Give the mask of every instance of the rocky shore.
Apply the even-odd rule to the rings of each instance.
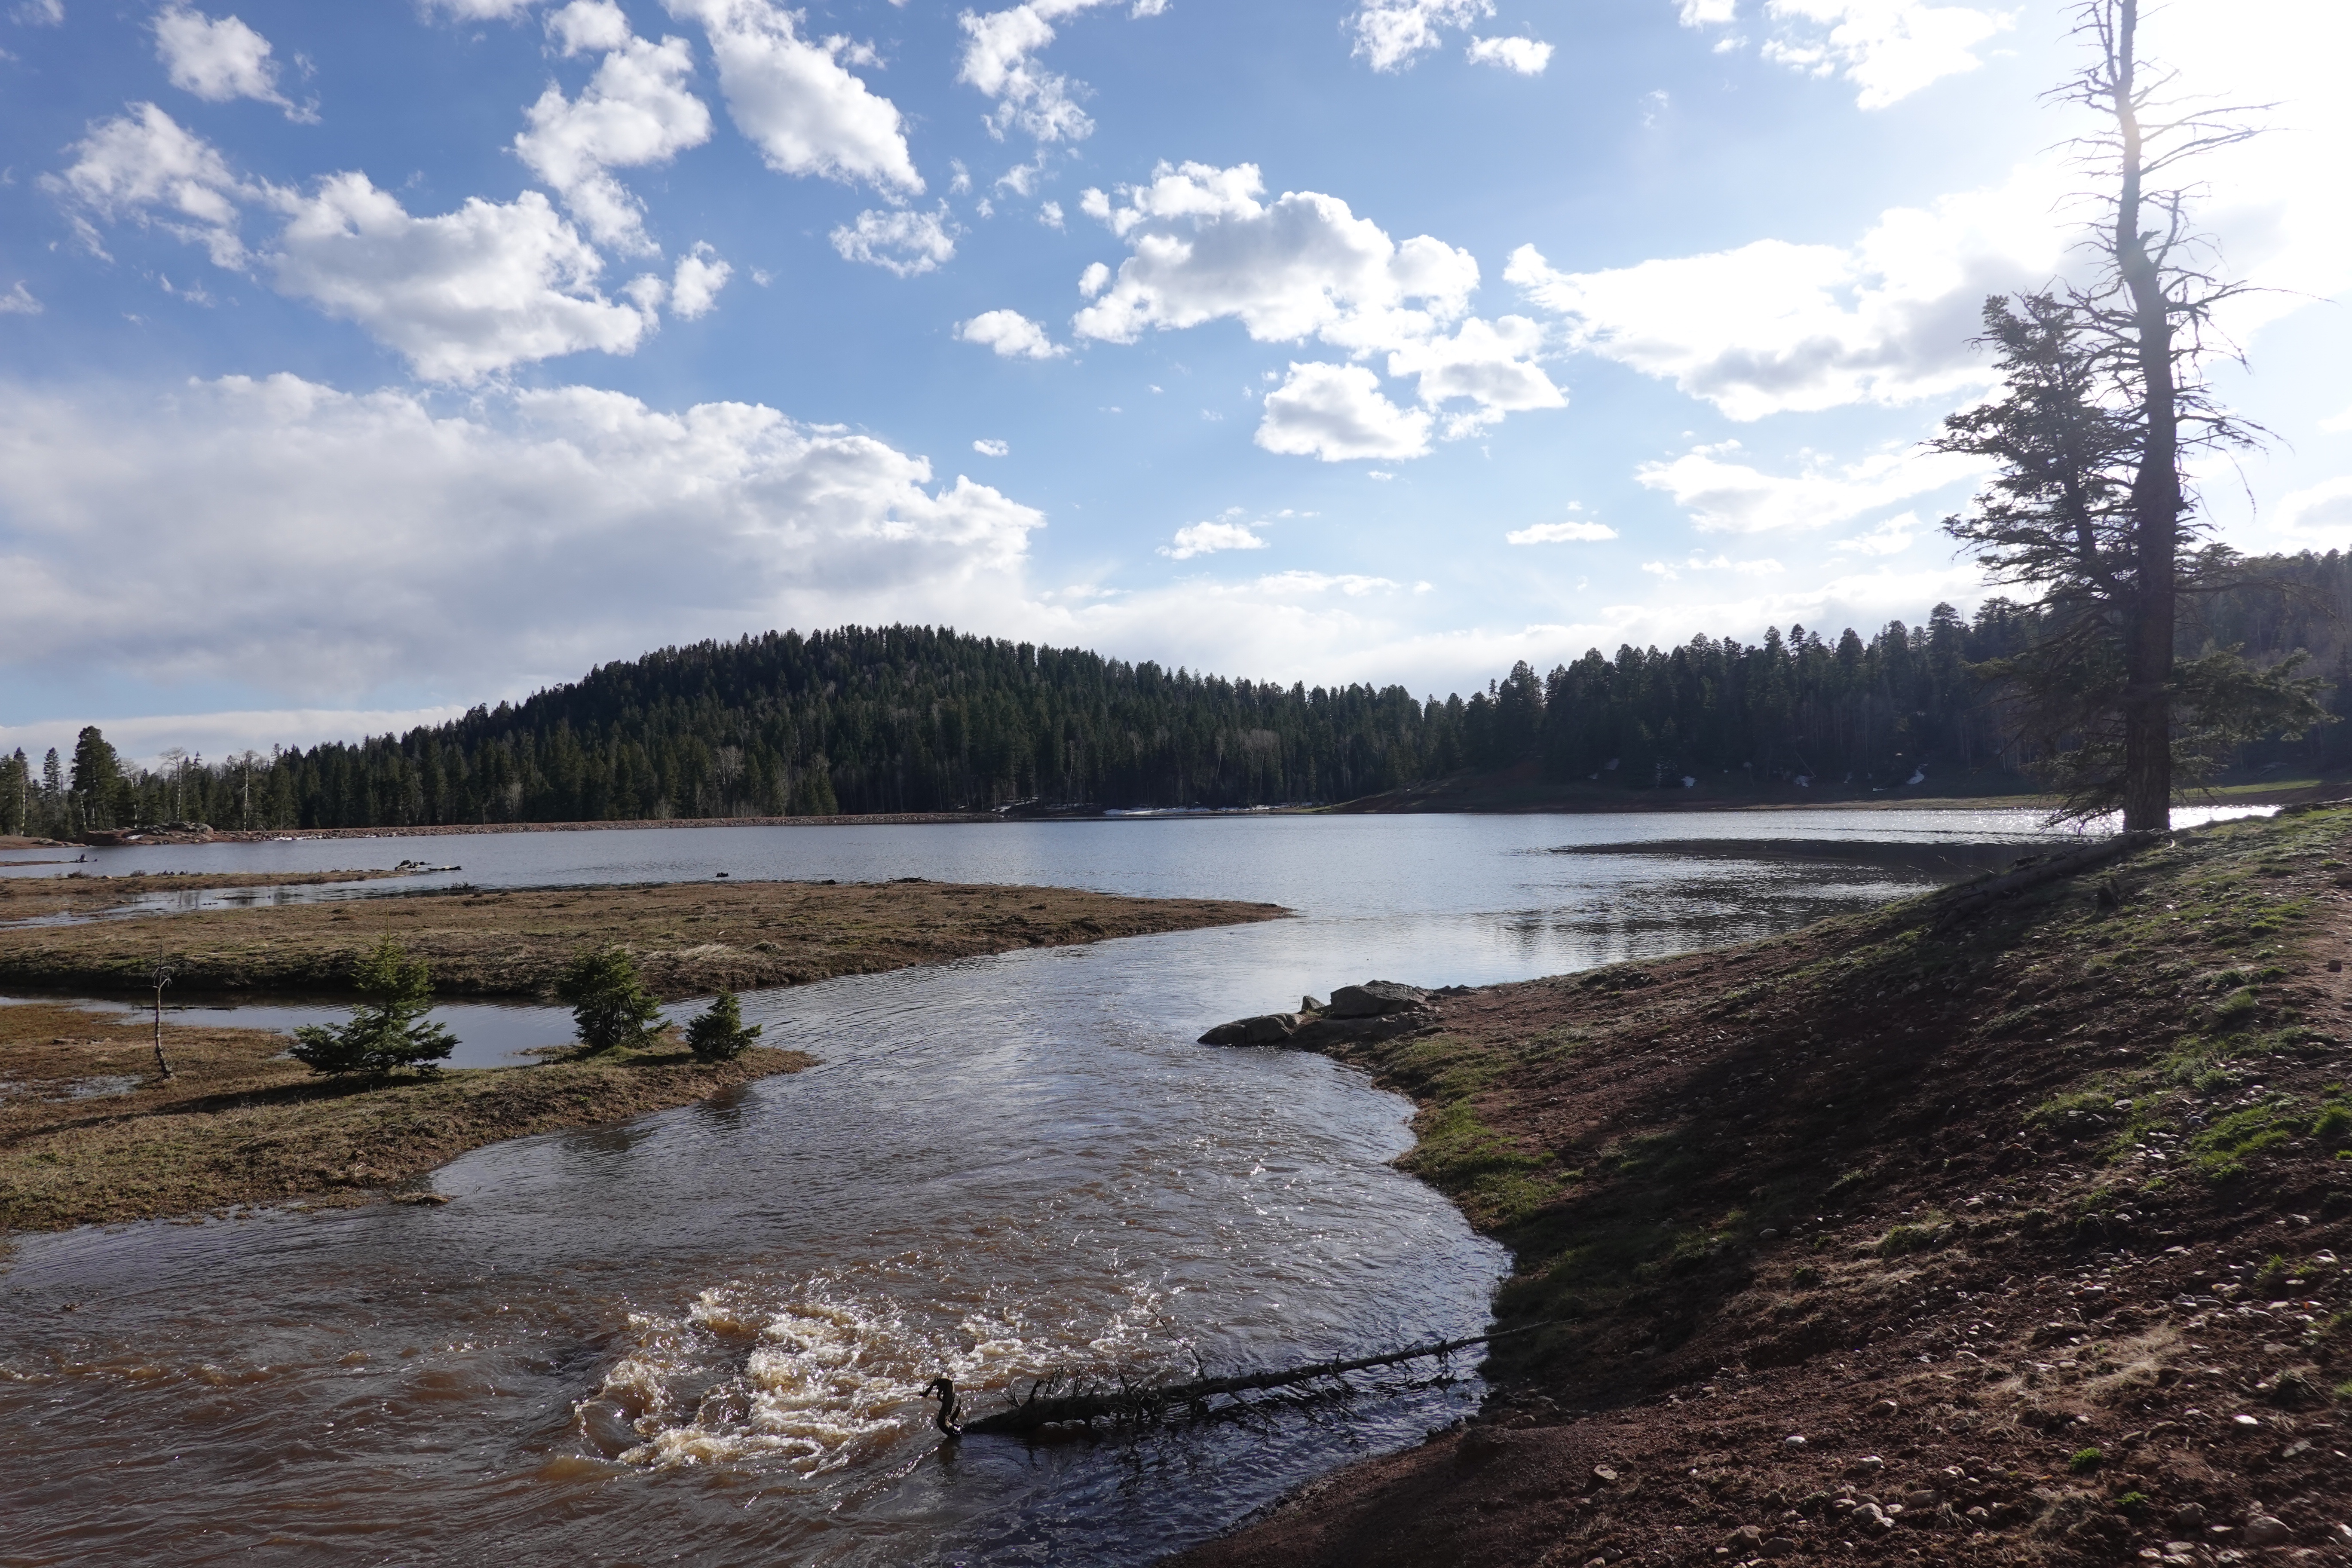
[[[1514,1251],[1496,1326],[1525,1329],[1486,1364],[1493,1394],[1476,1421],[1328,1477],[1234,1533],[1178,1558],[1184,1564],[1641,1564],[1837,1561],[1955,1563],[2352,1563],[2352,810],[2331,806],[2177,835],[2100,867],[1942,893],[1742,948],[1462,993],[1366,985],[1324,1007],[1235,1022],[1209,1037],[1326,1050],[1415,1099],[1419,1143],[1403,1162]]]

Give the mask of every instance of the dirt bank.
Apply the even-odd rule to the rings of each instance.
[[[729,880],[700,883],[464,890],[383,896],[330,903],[211,910],[69,925],[0,929],[0,988],[87,992],[135,992],[159,955],[174,965],[173,993],[275,990],[331,992],[345,989],[355,956],[386,934],[431,963],[436,988],[445,994],[543,995],[569,959],[584,945],[617,944],[633,952],[648,984],[667,998],[785,984],[1013,950],[1280,918],[1279,906],[1226,900],[1136,899],[1075,889],[914,881],[846,884]]]
[[[451,1071],[431,1081],[400,1080],[383,1087],[320,1079],[283,1056],[287,1037],[271,1031],[165,1026],[164,1045],[175,1076],[167,1081],[155,1075],[152,1026],[141,1019],[37,1002],[0,1007],[0,1230],[56,1230],[77,1225],[208,1213],[247,1205],[353,1205],[411,1186],[426,1172],[469,1150],[508,1138],[610,1121],[723,1094],[761,1076],[799,1070],[813,1059],[799,1053],[757,1048],[730,1063],[705,1066],[674,1047],[520,1068]]]
[[[1547,1322],[1489,1363],[1496,1391],[1479,1420],[1412,1450],[1340,1471],[1241,1531],[1181,1557],[1187,1564],[1727,1563],[1766,1559],[2005,1563],[2352,1562],[2352,1104],[2347,1091],[2352,811],[2330,809],[2213,828],[1956,921],[1922,920],[1919,901],[1741,948],[1445,998],[1434,1030],[1346,1052],[1420,1103],[1419,1144],[1405,1162],[1515,1251],[1516,1271],[1496,1304],[1502,1327]]]

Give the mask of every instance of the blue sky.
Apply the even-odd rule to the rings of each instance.
[[[1319,0],[1273,8],[1209,0],[778,6],[766,0],[411,0],[221,6],[20,0],[0,27],[0,740],[38,749],[95,719],[133,750],[225,750],[374,730],[529,689],[664,643],[782,626],[919,619],[1259,679],[1398,681],[1440,692],[1622,642],[1879,623],[1985,592],[1934,528],[1979,477],[1917,443],[1989,384],[1968,340],[1981,297],[2075,268],[2062,140],[2084,127],[2040,96],[2075,63],[2064,6],[1894,0]],[[2189,89],[2270,103],[2271,134],[2213,163],[2200,212],[2232,269],[2267,287],[2228,321],[2252,368],[2217,371],[2222,393],[2280,438],[2205,478],[2221,536],[2252,551],[2352,544],[2351,227],[2339,196],[2352,116],[2326,76],[2352,37],[2340,4],[2174,0],[2147,28]]]

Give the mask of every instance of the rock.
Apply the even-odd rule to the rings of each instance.
[[[2170,1517],[2170,1523],[2174,1529],[2185,1531],[2191,1531],[2203,1527],[2206,1521],[2206,1512],[2202,1506],[2194,1502],[2188,1502],[2174,1510]]]
[[[1760,1546],[1763,1540],[1763,1532],[1759,1527],[1747,1524],[1733,1531],[1726,1539],[1724,1544],[1736,1552],[1753,1553]]]
[[[1301,996],[1299,1011],[1302,1015],[1310,1014],[1319,1014],[1325,1011],[1325,1004],[1310,994]]]
[[[2293,1539],[2293,1531],[2284,1521],[2273,1516],[2257,1515],[2248,1521],[2241,1535],[2241,1541],[2246,1545],[2259,1547],[2283,1544]]]
[[[1941,1500],[1937,1492],[1927,1489],[1915,1489],[1905,1496],[1905,1505],[1911,1510],[1932,1510]]]
[[[1425,1005],[1430,994],[1423,989],[1385,981],[1370,981],[1360,985],[1345,985],[1335,990],[1325,1012],[1327,1017],[1344,1019],[1380,1016]]]
[[[1884,1468],[1885,1460],[1877,1456],[1864,1456],[1854,1460],[1846,1468],[1849,1474],[1864,1475],[1876,1473]]]
[[[1892,1416],[1899,1412],[1900,1407],[1896,1401],[1890,1399],[1883,1399],[1874,1403],[1869,1407],[1868,1414],[1875,1417]]]
[[[1605,1466],[1595,1466],[1591,1472],[1593,1477],[1605,1485],[1613,1485],[1618,1479],[1618,1472],[1612,1468]]]
[[[1790,1449],[1798,1449],[1806,1447],[1806,1440],[1802,1436],[1791,1434],[1783,1439],[1783,1447]]]
[[[1766,1537],[1760,1543],[1760,1554],[1767,1558],[1780,1558],[1794,1555],[1799,1549],[1796,1542],[1787,1537]]]
[[[1281,1044],[1288,1040],[1297,1030],[1302,1021],[1298,1014],[1278,1013],[1245,1018],[1216,1026],[1199,1037],[1199,1043],[1222,1046]]]

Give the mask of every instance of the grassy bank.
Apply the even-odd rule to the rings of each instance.
[[[2352,811],[2334,808],[2216,827],[1962,918],[1937,918],[1943,894],[1736,950],[1486,990],[1446,1001],[1433,1033],[1350,1049],[1349,1058],[1418,1100],[1420,1142],[1405,1163],[1514,1250],[1515,1271],[1497,1305],[1502,1327],[1543,1323],[1489,1365],[1497,1391],[1476,1426],[1340,1474],[1251,1529],[1191,1555],[1194,1563],[1723,1562],[1824,1555],[1969,1563],[2213,1562],[2213,1552],[2288,1545],[2315,1561],[2352,1561],[2346,1404],[2352,1374],[2352,1091],[2347,1091]]]
[[[381,1087],[318,1079],[282,1055],[287,1038],[271,1031],[165,1026],[164,1043],[175,1077],[163,1081],[153,1070],[152,1026],[139,1019],[37,1002],[0,1007],[0,1229],[38,1231],[86,1224],[215,1212],[244,1205],[350,1205],[405,1186],[459,1153],[504,1139],[617,1120],[716,1096],[763,1075],[798,1070],[812,1059],[798,1053],[756,1048],[732,1062],[708,1066],[672,1047],[511,1068],[450,1071],[431,1081],[401,1080]]]
[[[320,904],[213,910],[70,925],[0,929],[0,988],[135,992],[159,955],[174,964],[173,993],[345,989],[355,957],[387,934],[431,964],[436,985],[444,994],[544,994],[566,962],[583,946],[617,944],[632,952],[647,984],[666,998],[785,984],[1008,951],[1274,919],[1286,912],[1275,905],[1223,900],[1134,899],[1074,889],[908,881],[872,884],[742,881],[415,893]]]

